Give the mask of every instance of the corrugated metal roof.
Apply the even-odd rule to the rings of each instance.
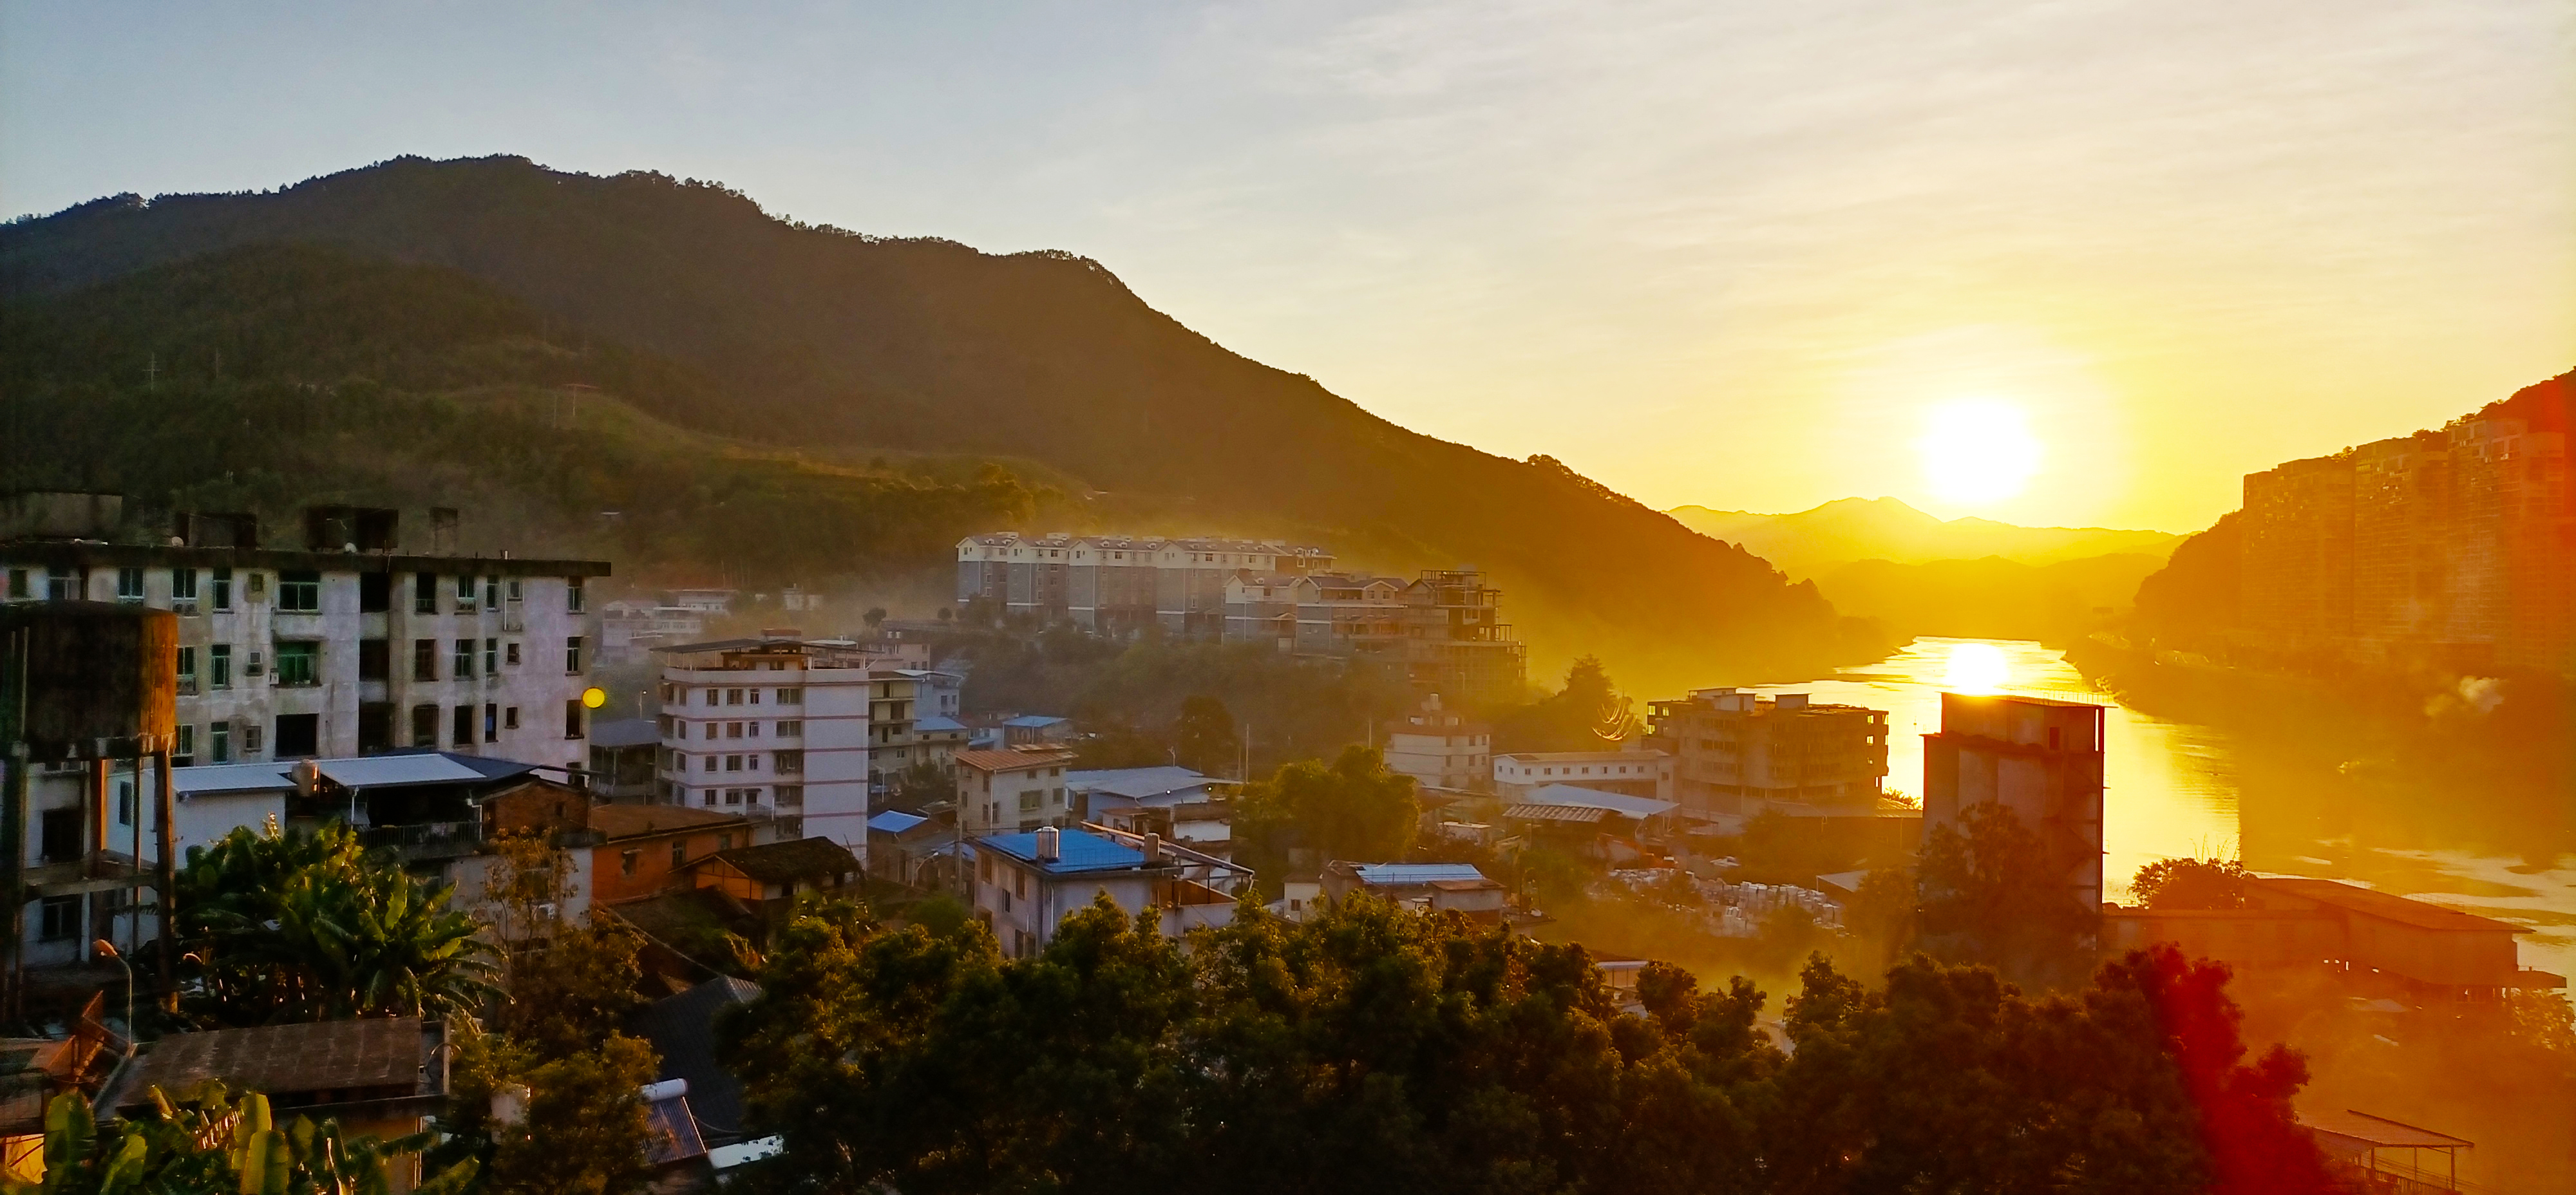
[[[469,766],[443,754],[373,756],[342,759],[321,759],[313,761],[318,772],[327,779],[348,788],[373,788],[433,784],[471,783],[493,778],[484,770]],[[528,765],[513,765],[518,772],[530,770]]]
[[[1508,807],[1503,813],[1507,819],[1572,824],[1596,824],[1613,815],[1614,811],[1594,806],[1558,805],[1535,803],[1519,803]]]
[[[1642,819],[1670,813],[1679,807],[1676,803],[1562,784],[1547,784],[1533,789],[1523,798],[1528,803],[1596,808],[1608,810],[1630,817]]]
[[[931,819],[914,814],[897,810],[887,810],[870,817],[865,824],[869,830],[899,834],[926,823]]]
[[[658,725],[653,719],[635,718],[596,720],[590,725],[588,738],[591,745],[610,748],[639,746],[659,744],[660,736]]]
[[[239,763],[176,768],[171,772],[175,793],[184,796],[203,796],[245,793],[292,791],[296,785],[287,773],[288,765],[276,763]]]
[[[1471,881],[1487,879],[1479,869],[1470,864],[1445,864],[1372,863],[1352,865],[1358,878],[1365,884],[1400,886],[1430,884],[1443,881]]]
[[[1129,869],[1142,867],[1145,858],[1141,852],[1087,831],[1065,829],[1058,832],[1058,860],[1038,866],[1048,874],[1067,874]],[[975,845],[980,849],[990,849],[1032,864],[1038,864],[1034,831],[978,838]]]
[[[1067,723],[1070,719],[1058,716],[1024,715],[1005,720],[1002,725],[1025,728],[1042,728]]]
[[[2469,1140],[2352,1110],[2297,1112],[2298,1123],[2313,1130],[2351,1139],[2375,1148],[2456,1148],[2473,1146]]]
[[[961,731],[967,729],[964,724],[954,719],[943,716],[935,715],[914,720],[915,731],[922,732],[932,732]]]

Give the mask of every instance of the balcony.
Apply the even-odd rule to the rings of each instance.
[[[475,821],[450,821],[369,827],[358,831],[361,844],[369,849],[390,849],[406,862],[460,857],[474,853],[480,847],[480,823]]]

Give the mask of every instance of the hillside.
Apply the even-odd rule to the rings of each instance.
[[[1099,264],[1056,252],[993,256],[945,241],[880,239],[780,222],[725,188],[642,173],[600,179],[491,158],[448,162],[403,159],[266,193],[106,199],[0,229],[0,271],[11,313],[12,420],[41,437],[10,457],[8,485],[64,476],[176,501],[266,455],[264,502],[366,490],[343,451],[377,479],[475,478],[473,460],[416,460],[424,444],[374,421],[378,396],[406,410],[480,388],[581,383],[673,429],[808,459],[755,475],[765,484],[890,494],[972,492],[974,480],[855,466],[877,458],[1016,461],[1066,482],[1042,529],[1121,526],[1296,536],[1331,544],[1352,564],[1394,571],[1472,562],[1494,572],[1541,678],[1590,651],[1644,690],[1792,675],[1871,655],[1880,642],[1751,553],[1712,540],[1543,458],[1514,462],[1406,431],[1298,376],[1235,356],[1144,304]],[[730,548],[701,459],[674,453],[650,495],[622,490],[601,435],[578,427],[494,447],[544,494],[499,496],[554,538],[595,536],[603,498],[655,500],[696,539],[679,546],[633,530],[611,537],[619,551],[675,559]],[[856,569],[831,536],[799,545],[789,518],[762,568],[779,581],[901,567],[935,575],[946,554],[919,550],[955,523],[942,514],[876,536]],[[217,413],[246,402],[238,443],[171,438],[149,425],[176,385],[200,385]],[[361,283],[293,264],[280,245],[326,246],[347,269],[389,269],[354,307],[313,288]],[[347,411],[277,401],[278,388],[326,386],[367,397]],[[992,489],[987,506],[1012,502],[1012,482]]]
[[[2098,628],[2129,609],[2142,581],[2165,564],[2162,556],[2126,552],[2033,565],[1995,557],[1902,564],[1880,559],[1836,565],[1817,578],[1818,588],[1846,614],[1875,619],[1900,638],[1924,635],[2038,640],[2060,644]]]
[[[1838,564],[1872,559],[1911,565],[1945,560],[1976,561],[1990,556],[2034,567],[2094,556],[2147,555],[2161,559],[2183,540],[2182,536],[2156,531],[2092,528],[2026,527],[1977,518],[1941,520],[1893,498],[1845,498],[1792,514],[1764,514],[1684,505],[1668,513],[1704,535],[1740,545],[1774,563],[1792,577],[1813,577]]]

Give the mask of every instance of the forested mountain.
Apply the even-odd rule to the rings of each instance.
[[[1873,637],[1742,549],[1714,541],[1543,458],[1514,462],[1406,431],[1294,375],[1231,354],[1142,302],[1099,264],[1057,252],[992,256],[946,241],[881,239],[781,222],[726,188],[638,172],[607,178],[548,171],[516,157],[441,162],[406,158],[265,193],[105,199],[0,229],[13,435],[4,484],[89,484],[174,502],[262,460],[264,502],[451,480],[564,538],[667,562],[738,542],[712,507],[735,493],[779,516],[818,494],[853,522],[802,543],[791,521],[754,535],[764,567],[782,581],[946,566],[932,543],[970,522],[1015,523],[1021,486],[958,466],[998,458],[1031,487],[1058,482],[1035,530],[1099,527],[1300,536],[1333,545],[1350,564],[1393,570],[1475,563],[1494,572],[1541,676],[1575,653],[1597,652],[1646,687],[1790,674],[1871,651]],[[617,414],[616,425],[550,427],[552,394],[569,382],[597,388],[586,409]],[[475,448],[515,463],[491,474]]]

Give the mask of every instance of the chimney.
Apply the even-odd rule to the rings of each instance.
[[[1035,855],[1038,862],[1051,864],[1060,861],[1060,829],[1048,825],[1035,831]]]
[[[1145,865],[1149,867],[1159,866],[1164,862],[1163,841],[1160,833],[1148,832],[1143,836],[1142,849]]]

